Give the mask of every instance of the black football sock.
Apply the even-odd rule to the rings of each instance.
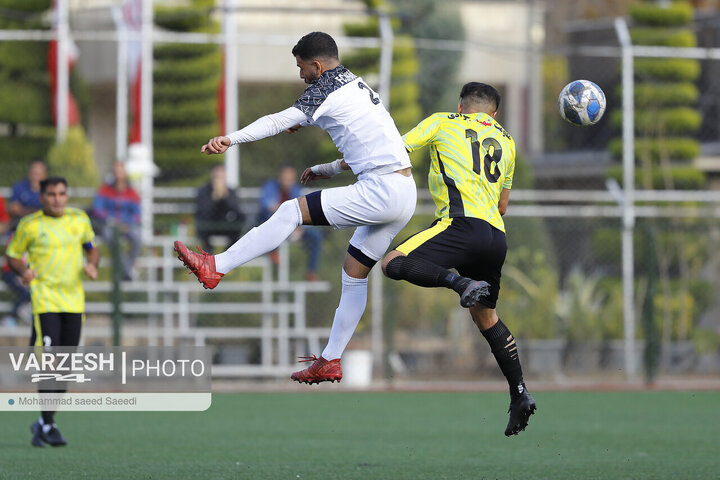
[[[54,417],[55,411],[41,411],[41,415],[43,420],[43,424],[46,425],[52,425],[54,422]]]
[[[461,276],[428,261],[404,256],[397,256],[388,263],[385,269],[387,276],[392,279],[399,280],[405,280],[415,285],[426,287],[444,287],[455,290],[459,295],[463,293],[472,280]]]
[[[497,323],[488,329],[481,332],[488,342],[499,366],[509,385],[510,393],[512,399],[516,398],[521,394],[524,389],[524,383],[522,375],[522,371],[515,339],[504,323],[499,318]]]

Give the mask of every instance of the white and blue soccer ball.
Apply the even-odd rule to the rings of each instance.
[[[569,123],[576,126],[588,126],[596,124],[602,117],[606,108],[606,99],[604,93],[600,87],[591,81],[585,80],[575,80],[564,87],[559,95],[558,102],[559,111],[562,118]]]

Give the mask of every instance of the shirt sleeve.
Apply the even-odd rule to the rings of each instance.
[[[503,184],[503,188],[507,189],[511,189],[512,187],[515,165],[515,147],[514,142],[510,144],[511,148],[507,158],[508,160],[507,168],[505,174],[505,178]]]
[[[307,122],[308,118],[305,114],[295,107],[290,107],[283,111],[265,116],[260,118],[242,129],[227,135],[231,141],[231,145],[250,142],[275,135],[293,126]]]
[[[27,232],[27,223],[22,220],[19,224],[15,233],[8,244],[5,252],[6,256],[19,259],[23,258],[28,249],[28,243],[29,236]]]
[[[430,143],[432,143],[439,130],[440,125],[439,118],[439,114],[434,114],[422,121],[415,127],[402,137],[407,151],[411,152],[421,148]]]
[[[83,212],[80,217],[81,219],[82,230],[81,232],[82,238],[81,242],[83,245],[88,244],[92,244],[93,247],[95,247],[94,243],[95,235],[94,231],[91,225],[89,217]]]

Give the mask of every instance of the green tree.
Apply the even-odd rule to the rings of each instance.
[[[222,161],[222,157],[201,155],[199,151],[200,146],[210,138],[219,134],[217,102],[222,68],[220,47],[215,44],[156,44],[154,48],[153,131],[154,162],[161,168],[160,182],[194,179],[206,173],[208,166]],[[219,32],[218,23],[211,20],[209,9],[214,6],[213,0],[193,0],[189,5],[177,7],[158,6],[155,10],[155,21],[157,25],[170,31],[213,33]]]
[[[47,162],[50,170],[53,174],[65,177],[71,186],[76,187],[82,186],[87,187],[93,187],[98,185],[98,176],[93,147],[87,139],[83,128],[79,126],[74,126],[69,128],[65,139],[61,142],[54,144],[48,154]]]
[[[420,89],[419,99],[424,117],[437,111],[453,110],[457,102],[460,86],[456,78],[462,61],[463,53],[455,51],[427,49],[418,49],[417,55],[420,67],[416,80]],[[459,9],[460,2],[453,0],[440,2],[433,0],[391,0],[401,20],[398,32],[417,38],[452,40],[465,40],[465,33]]]
[[[18,41],[2,41],[0,45],[0,89],[3,93],[0,97],[0,124],[4,126],[0,131],[0,145],[2,168],[8,173],[2,183],[8,185],[24,174],[30,162],[34,159],[44,159],[54,141],[55,131],[52,125],[49,78],[47,74],[47,60],[48,44],[44,42]],[[10,14],[0,17],[0,29],[13,30],[48,29],[48,24],[43,20],[43,16],[52,6],[52,0],[2,0],[0,6]]]

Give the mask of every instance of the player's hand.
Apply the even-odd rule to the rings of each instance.
[[[287,133],[292,134],[296,132],[301,128],[302,128],[302,125],[298,124],[296,125],[291,127],[285,130]]]
[[[96,280],[98,275],[97,267],[93,264],[89,263],[85,265],[83,269],[85,274],[92,280]]]
[[[304,185],[315,180],[322,179],[327,179],[331,177],[325,176],[316,174],[312,172],[311,168],[306,168],[303,172],[300,177],[300,183]]]
[[[29,285],[32,280],[37,277],[37,271],[33,269],[29,268],[24,271],[22,276],[21,277],[22,281],[26,284]]]
[[[231,142],[229,138],[225,136],[218,136],[209,140],[207,144],[203,145],[201,149],[201,153],[212,154],[222,154],[228,149],[231,144]]]

